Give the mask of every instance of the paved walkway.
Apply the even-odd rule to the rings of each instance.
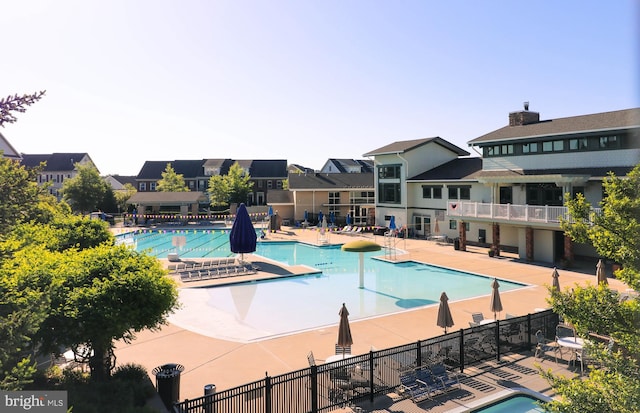
[[[219,391],[264,378],[265,374],[276,375],[307,367],[307,353],[312,350],[319,363],[333,354],[337,335],[337,316],[335,326],[249,343],[240,343],[207,337],[169,324],[156,331],[142,331],[131,344],[119,342],[116,349],[117,364],[136,363],[145,366],[150,373],[155,367],[168,363],[178,363],[186,367],[181,376],[180,399],[202,397],[205,384],[215,384]],[[522,263],[513,254],[495,258],[488,257],[487,248],[471,247],[465,252],[455,250],[452,245],[441,245],[431,241],[417,240],[397,240],[397,247],[407,252],[397,256],[398,261],[407,259],[527,283],[533,286],[510,292],[500,292],[505,311],[501,314],[523,315],[548,306],[546,285],[551,283],[552,267],[544,264]],[[367,353],[371,348],[383,349],[439,335],[443,332],[436,324],[437,305],[393,315],[352,322],[351,328],[355,343],[352,347],[353,354]],[[449,302],[456,328],[468,327],[472,312],[481,311],[489,315],[489,292],[483,297]],[[573,270],[559,270],[562,289],[577,284],[595,283],[595,262]],[[319,236],[314,230],[288,230],[268,235],[270,240],[295,240],[315,243]],[[264,262],[259,273],[249,277],[259,278],[295,274],[307,271],[305,267],[287,268]],[[352,235],[330,234],[330,243],[343,243],[358,238]],[[609,279],[612,288],[624,291],[627,286],[614,279]],[[383,245],[382,236],[362,235]]]

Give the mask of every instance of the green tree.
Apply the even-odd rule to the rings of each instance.
[[[127,202],[137,191],[133,185],[129,183],[125,183],[122,190],[115,191],[115,196],[119,211],[127,211],[128,206]]]
[[[43,194],[44,189],[38,186],[36,179],[39,168],[28,169],[21,165],[18,161],[3,157],[0,150],[0,236],[7,233],[16,225],[36,218],[39,206],[40,199]]]
[[[612,172],[603,181],[604,196],[600,204],[601,213],[596,213],[581,193],[572,199],[567,193],[565,202],[573,221],[561,220],[561,227],[574,241],[593,245],[599,255],[621,264],[623,269],[615,273],[616,277],[622,280],[636,290],[640,290],[640,163],[625,177],[616,177]]]
[[[108,212],[118,212],[118,206],[117,201],[114,190],[112,188],[107,182],[105,188],[105,192],[102,200],[98,204],[97,209]]]
[[[69,202],[74,211],[84,214],[95,210],[99,204],[103,201],[108,185],[100,176],[98,171],[93,165],[89,164],[82,165],[76,162],[76,167],[78,174],[74,177],[65,181],[62,188],[63,197],[65,201]]]
[[[31,383],[36,370],[34,362],[31,358],[31,354],[34,349],[34,344],[31,339],[36,333],[41,323],[45,318],[48,305],[46,293],[32,286],[36,283],[37,274],[29,274],[24,277],[14,277],[5,265],[1,265],[0,270],[0,389],[7,390],[20,390],[27,384]]]
[[[588,377],[581,380],[557,376],[548,371],[541,372],[561,398],[549,404],[548,410],[552,412],[613,412],[627,413],[640,411],[640,309],[640,297],[625,299],[604,284],[598,286],[576,287],[561,292],[550,288],[551,296],[549,301],[554,311],[575,327],[578,335],[596,337],[610,337],[615,346],[610,349],[601,343],[588,344],[586,348],[587,353],[597,368],[590,369]],[[572,219],[561,222],[563,230],[575,241],[590,243],[601,256],[623,264],[624,269],[617,271],[615,275],[637,290],[640,285],[639,269],[640,229],[640,164],[625,177],[620,178],[611,174],[602,182],[605,193],[598,212],[594,210],[581,194],[565,202]]]
[[[188,192],[189,190],[185,182],[184,178],[182,174],[177,174],[172,166],[168,163],[164,172],[162,172],[162,177],[157,183],[156,190],[160,192]]]
[[[250,175],[246,174],[237,162],[231,166],[227,175],[215,175],[210,178],[208,191],[212,207],[228,205],[232,203],[239,203],[246,202],[249,193],[253,186]]]
[[[78,251],[70,249],[62,252],[47,251],[42,248],[23,249],[15,255],[13,268],[16,278],[21,279],[38,273],[37,289],[48,292],[50,300],[45,319],[40,325],[36,338],[40,349],[45,354],[58,352],[60,348],[77,348],[84,345],[93,351],[88,359],[92,380],[99,381],[107,380],[114,366],[113,349],[115,340],[131,341],[136,333],[144,329],[156,329],[166,322],[166,317],[177,305],[177,291],[174,281],[168,277],[158,260],[150,256],[136,252],[125,246],[102,245]]]
[[[22,113],[26,111],[26,107],[31,105],[41,99],[47,91],[41,91],[30,94],[25,94],[21,96],[17,95],[9,95],[8,97],[0,99],[0,126],[4,126],[5,123],[13,123],[17,121],[14,112]]]

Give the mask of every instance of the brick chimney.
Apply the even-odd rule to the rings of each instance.
[[[540,122],[540,116],[538,112],[529,111],[529,102],[524,102],[524,111],[513,112],[509,113],[509,126],[520,126]]]

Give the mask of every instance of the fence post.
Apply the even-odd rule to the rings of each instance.
[[[317,366],[313,364],[310,368],[311,396],[311,413],[318,413],[318,387]]]
[[[496,344],[496,352],[497,352],[496,356],[496,360],[499,364],[500,360],[500,343],[499,338],[500,340],[499,333],[499,325],[500,321],[496,319],[496,324],[494,332]]]
[[[463,373],[464,369],[465,360],[464,343],[464,329],[460,329],[459,349],[460,361],[460,372]]]
[[[272,409],[271,402],[271,390],[272,388],[271,383],[271,379],[268,375],[268,372],[265,372],[265,413],[271,413]]]
[[[530,350],[532,346],[531,339],[531,313],[528,313],[527,316],[527,329],[526,327],[527,333],[527,338],[528,350]]]
[[[204,386],[204,394],[206,397],[204,403],[204,412],[207,413],[213,413],[214,409],[214,403],[213,396],[216,392],[216,386],[213,384],[208,384]]]
[[[373,403],[374,399],[374,354],[373,350],[370,350],[369,355],[369,364],[370,368],[369,371],[370,393],[370,402]]]
[[[416,367],[420,367],[422,364],[422,357],[421,346],[421,342],[419,339],[416,344],[417,346],[417,348]]]

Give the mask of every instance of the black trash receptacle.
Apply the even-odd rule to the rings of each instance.
[[[167,408],[167,409],[171,410],[174,403],[179,402],[180,382],[180,376],[184,369],[182,365],[178,364],[174,364],[165,364],[156,368],[152,371],[156,378],[156,389],[161,399]]]
[[[459,238],[455,238],[454,241],[454,249],[456,250],[460,250],[460,240]]]

